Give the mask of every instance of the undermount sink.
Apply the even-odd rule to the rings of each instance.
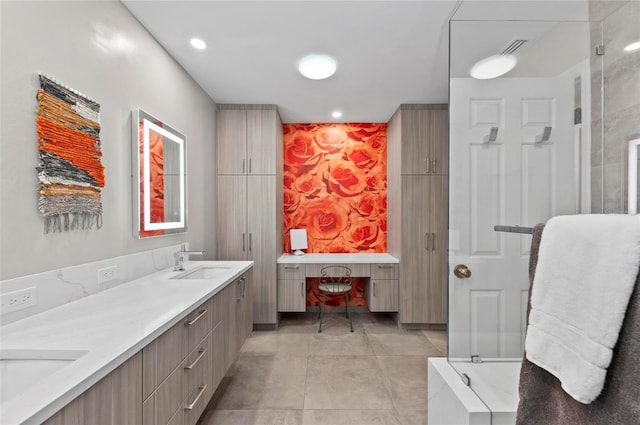
[[[87,351],[75,350],[28,350],[4,349],[0,351],[0,382],[2,403],[22,393],[27,389],[48,376],[67,366],[87,353]]]
[[[215,279],[223,276],[227,274],[233,268],[230,266],[202,266],[192,270],[188,271],[179,275],[171,278],[173,279]]]

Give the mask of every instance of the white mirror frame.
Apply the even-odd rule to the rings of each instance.
[[[132,111],[132,170],[133,192],[133,221],[134,235],[138,237],[159,236],[161,235],[143,235],[142,231],[170,230],[164,234],[172,234],[186,231],[186,137],[165,123],[155,118],[141,109]],[[163,141],[170,141],[176,143],[179,157],[178,175],[179,205],[177,219],[173,221],[152,222],[151,207],[151,190],[147,189],[151,187],[151,154],[149,141],[151,131],[163,136]],[[142,158],[139,144],[141,139],[143,141]],[[141,182],[144,190],[142,190],[143,198],[141,203]],[[142,163],[142,173],[139,167]],[[170,186],[165,184],[165,190]]]
[[[637,214],[638,196],[638,153],[640,146],[640,138],[629,141],[628,158],[628,214]]]

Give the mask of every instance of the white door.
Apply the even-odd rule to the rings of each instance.
[[[522,226],[531,227],[556,215],[575,213],[576,198],[574,164],[573,109],[573,78],[507,78],[481,81],[465,78],[451,80],[450,105],[450,226],[449,287],[449,357],[469,360],[470,356],[477,355],[483,358],[514,358],[522,356],[526,321],[530,235],[494,231],[494,225]],[[457,278],[453,272],[457,264],[466,265],[472,273],[470,278]],[[536,137],[543,135],[545,127],[552,127],[548,141],[536,143]],[[499,129],[494,142],[487,140],[493,126]]]

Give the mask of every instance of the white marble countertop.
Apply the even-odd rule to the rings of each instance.
[[[2,400],[0,407],[0,424],[39,424],[63,407],[131,357],[141,349],[253,266],[253,261],[185,261],[185,270],[192,270],[202,266],[229,266],[228,272],[215,279],[170,279],[183,272],[175,272],[170,268],[9,324],[0,328],[0,339],[2,351],[15,350],[70,350],[87,351],[84,355],[7,400]]]
[[[347,263],[354,264],[386,264],[399,263],[398,259],[386,253],[331,253],[327,254],[313,253],[310,253],[298,256],[291,254],[284,254],[279,257],[277,261],[278,264],[313,264],[322,263],[343,264]]]

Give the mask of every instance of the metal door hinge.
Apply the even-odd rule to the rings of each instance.
[[[596,55],[599,56],[603,56],[605,53],[605,46],[603,45],[600,45],[596,46]]]

